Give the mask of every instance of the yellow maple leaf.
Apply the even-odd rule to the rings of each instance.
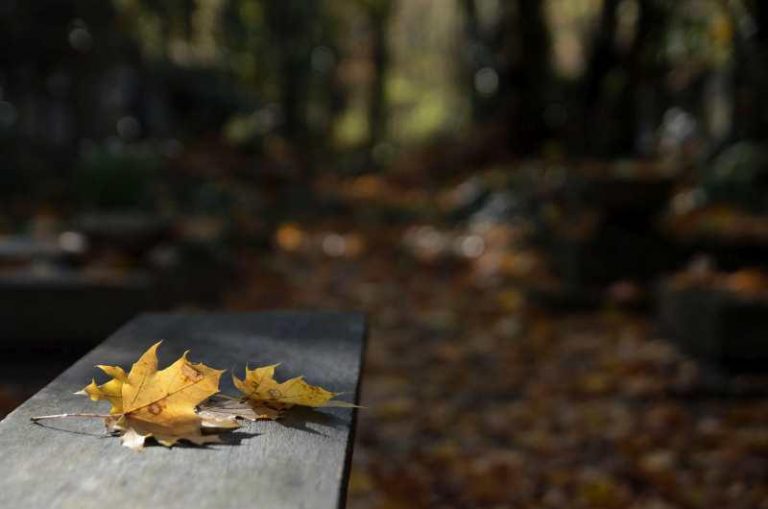
[[[293,378],[280,383],[274,379],[274,374],[278,364],[252,369],[246,368],[244,380],[239,379],[233,375],[233,382],[236,388],[244,394],[244,398],[250,405],[254,411],[257,419],[276,419],[282,411],[296,405],[311,407],[344,407],[353,408],[357,405],[332,399],[340,393],[335,393],[318,386],[313,386],[306,382],[302,376]]]
[[[237,427],[237,422],[231,419],[205,422],[196,412],[196,406],[218,392],[219,382],[223,370],[213,369],[201,363],[193,364],[188,361],[187,353],[168,367],[159,371],[156,351],[160,341],[147,350],[126,374],[122,368],[110,366],[97,366],[113,379],[99,386],[94,381],[81,391],[94,400],[108,400],[112,406],[107,424],[110,428],[121,432],[123,445],[137,450],[142,448],[146,438],[152,436],[163,445],[170,446],[182,439],[198,444],[218,441],[218,435],[204,435],[201,430],[206,424],[221,428]]]

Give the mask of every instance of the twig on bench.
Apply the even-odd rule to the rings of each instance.
[[[62,414],[58,414],[50,415],[29,417],[31,421],[36,422],[40,420],[60,418],[78,417],[85,418],[105,418],[114,417],[114,415],[103,414],[89,413],[66,413]]]

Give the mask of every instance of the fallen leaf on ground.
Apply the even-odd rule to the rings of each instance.
[[[112,406],[107,422],[108,429],[122,433],[122,444],[134,450],[142,449],[146,438],[151,436],[161,444],[170,447],[179,440],[185,440],[199,445],[219,441],[218,435],[206,435],[201,432],[203,427],[228,428],[239,427],[233,418],[205,418],[197,414],[195,407],[218,392],[220,376],[224,371],[210,368],[201,363],[193,364],[188,361],[186,353],[169,367],[158,371],[156,354],[160,341],[146,351],[127,374],[121,367],[97,366],[113,379],[99,386],[94,381],[81,391],[93,400],[108,400]]]

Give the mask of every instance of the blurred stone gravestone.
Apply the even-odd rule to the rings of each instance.
[[[29,236],[17,235],[19,236],[12,236],[0,237],[0,267],[7,266],[13,266],[27,263],[33,260],[42,260],[51,261],[59,259],[65,256],[67,252],[60,244],[54,241],[39,240]]]
[[[150,214],[138,211],[126,211],[122,212],[103,212],[83,214],[75,220],[75,228],[86,236],[93,249],[101,249],[106,248],[117,249],[140,255],[161,241],[169,238],[171,233],[171,225],[166,219]]]
[[[617,162],[608,164],[587,163],[569,170],[549,199],[548,208],[558,211],[556,218],[543,226],[542,241],[550,256],[555,273],[560,277],[564,293],[572,296],[583,295],[585,301],[600,301],[592,297],[614,283],[622,281],[633,281],[639,284],[646,283],[675,265],[677,258],[674,246],[658,227],[657,223],[667,204],[674,188],[674,179],[661,167]]]
[[[151,278],[140,272],[118,273],[112,275],[92,276],[79,272],[65,269],[46,268],[40,269],[30,268],[0,275],[0,344],[22,348],[30,342],[47,343],[78,343],[82,346],[96,341],[138,313],[155,307],[155,300]]]
[[[768,299],[739,295],[718,288],[690,287],[682,288],[668,282],[660,284],[658,292],[658,318],[660,333],[671,340],[684,352],[715,367],[733,371],[766,373],[768,364],[768,342],[765,334],[768,329]]]

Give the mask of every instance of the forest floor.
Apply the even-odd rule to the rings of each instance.
[[[411,249],[414,235],[426,237],[426,248],[438,241],[434,231],[415,221],[371,221],[369,209],[351,207],[350,213],[286,223],[276,231],[274,254],[242,259],[246,272],[241,289],[229,295],[226,306],[233,309],[288,307],[365,310],[372,321],[363,382],[362,402],[348,500],[350,509],[539,507],[544,508],[767,508],[768,400],[764,397],[725,397],[705,389],[697,364],[679,355],[669,343],[655,336],[651,316],[612,308],[574,313],[536,309],[517,286],[494,270],[500,266],[486,234],[484,251],[469,249],[470,258],[443,257]]]

